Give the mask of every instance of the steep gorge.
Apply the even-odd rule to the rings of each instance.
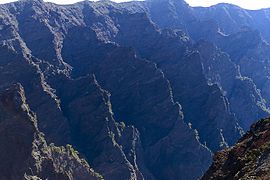
[[[213,11],[189,7],[183,0],[161,0],[141,2],[115,3],[109,1],[91,2],[86,1],[70,5],[58,5],[37,0],[22,0],[17,2],[0,5],[0,88],[4,98],[9,97],[3,90],[8,87],[15,87],[14,92],[19,92],[28,112],[33,115],[27,118],[36,123],[26,128],[24,124],[13,124],[29,135],[22,141],[27,141],[27,157],[31,157],[31,150],[40,155],[34,161],[22,160],[22,167],[17,168],[20,172],[14,178],[32,179],[36,176],[40,178],[87,179],[158,179],[196,179],[203,175],[211,163],[212,153],[227,148],[235,143],[256,119],[269,116],[268,69],[268,46],[266,33],[260,34],[247,28],[242,29],[232,25],[235,29],[225,30],[222,24],[218,23],[220,17],[210,16]],[[12,114],[17,108],[12,106],[10,117],[3,117],[1,122],[21,122]],[[30,172],[24,168],[33,167],[33,162],[42,166],[45,171],[34,170]],[[12,125],[3,123],[1,133],[5,142],[6,128],[10,129]],[[7,149],[2,149],[7,158],[18,153],[18,160],[23,155],[16,152],[7,153]],[[65,144],[71,144],[90,165],[95,170],[90,169],[89,165],[77,155],[72,147]],[[11,141],[10,149],[22,148]],[[13,172],[6,171],[3,177],[8,179]],[[58,158],[70,160],[58,164]],[[45,166],[38,158],[46,158]],[[16,161],[11,162],[5,159],[2,161],[15,165]],[[69,167],[59,167],[63,163]],[[6,111],[4,104],[0,109]],[[10,138],[17,138],[16,134]],[[29,127],[35,130],[30,132]],[[200,32],[197,27],[202,27]],[[80,167],[78,173],[76,167]]]

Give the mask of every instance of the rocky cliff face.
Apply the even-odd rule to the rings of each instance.
[[[258,24],[268,17],[266,13],[264,18],[260,19],[254,14],[260,14],[260,18],[266,10],[258,11],[248,11],[232,5],[221,4],[208,8],[194,8],[190,7],[185,3],[177,3],[173,1],[159,0],[161,1],[149,1],[147,6],[149,15],[153,21],[157,23],[160,27],[178,29],[185,25],[184,31],[194,40],[199,42],[195,48],[198,49],[202,59],[200,60],[203,66],[205,77],[212,84],[217,84],[228,101],[228,107],[235,114],[239,124],[246,132],[255,119],[269,116],[268,98],[269,99],[267,75],[268,70],[268,44],[264,41],[268,38]],[[156,13],[162,6],[153,6],[148,4],[157,4],[161,3],[165,6],[172,6],[166,11],[160,11],[159,16],[165,17],[169,16],[174,20],[167,21],[164,19],[157,21]],[[247,115],[248,110],[253,114]],[[181,21],[178,17],[185,17]],[[185,13],[181,14],[179,10],[180,9]],[[240,98],[243,94],[246,98]],[[241,96],[238,95],[241,91]]]
[[[3,123],[14,118],[15,127],[23,127],[19,132],[24,133],[28,136],[23,136],[22,147],[26,149],[22,159],[14,177],[9,169],[5,169],[3,179],[16,179],[23,176],[27,179],[43,178],[64,179],[98,179],[102,177],[106,179],[198,179],[210,164],[212,152],[232,146],[254,120],[269,115],[268,104],[268,45],[259,34],[246,28],[240,32],[232,25],[231,31],[222,29],[222,25],[212,18],[208,19],[198,15],[200,10],[189,7],[184,1],[163,0],[123,3],[118,4],[109,1],[91,2],[86,1],[70,5],[63,6],[36,0],[23,0],[15,3],[0,5],[0,86],[3,90],[3,99],[11,97],[4,89],[12,84],[22,84],[10,87],[21,94],[22,104],[26,104],[28,117],[34,125],[25,126],[16,115],[3,116]],[[3,150],[5,166],[14,165],[7,157],[11,156],[7,148]],[[12,134],[11,141],[5,142],[10,149],[15,143]],[[85,160],[80,159],[74,149],[67,144],[72,144]],[[3,130],[12,128],[9,124],[4,123]],[[95,173],[85,161],[89,163],[101,176]],[[205,39],[194,44],[200,37]],[[13,148],[18,157],[22,155]],[[4,104],[0,109],[6,111]],[[258,69],[264,73],[255,73]],[[46,142],[56,144],[48,146]],[[227,31],[233,34],[226,35]]]
[[[112,105],[110,99],[110,95],[107,91],[103,90],[97,82],[94,76],[88,76],[75,79],[71,79],[63,76],[53,78],[54,82],[51,82],[52,86],[56,88],[58,94],[61,100],[61,108],[64,114],[68,119],[71,129],[71,138],[74,145],[87,159],[92,164],[95,169],[101,172],[105,179],[143,179],[144,175],[147,178],[152,176],[145,167],[144,161],[140,159],[142,155],[141,149],[139,149],[141,145],[139,137],[139,132],[133,127],[127,126],[123,123],[117,124],[113,117]],[[132,132],[133,136],[128,135]],[[69,88],[69,92],[65,90]],[[133,154],[129,154],[131,150]],[[132,147],[130,144],[132,141]]]
[[[144,38],[140,37],[140,33],[137,34],[127,30],[122,30],[126,34],[119,34],[116,41],[117,41],[127,46],[134,46],[138,52],[139,55],[157,64],[157,65],[164,73],[170,82],[172,87],[172,91],[175,99],[180,102],[185,113],[186,121],[192,123],[193,127],[198,130],[201,138],[201,142],[206,143],[210,149],[214,150],[221,148],[224,137],[225,137],[225,143],[230,144],[236,140],[239,134],[235,117],[226,108],[226,97],[222,97],[220,90],[214,85],[209,85],[204,77],[203,72],[200,55],[190,47],[193,47],[188,37],[181,31],[177,31],[165,30],[160,32],[149,22],[147,26],[149,33]],[[120,27],[125,28],[124,24],[132,23],[135,19],[125,19],[125,22],[117,21],[121,23]],[[205,127],[211,125],[217,131],[209,130]],[[219,124],[219,122],[232,123],[231,125]],[[215,112],[222,112],[222,116],[212,113]],[[137,32],[143,32],[143,29],[136,29]],[[224,121],[220,119],[231,119],[228,121]],[[211,139],[210,141],[209,137],[216,137],[216,139]],[[139,41],[140,38],[145,39],[143,41]],[[207,119],[207,121],[201,121],[201,119]],[[191,75],[186,78],[185,74]],[[210,94],[215,94],[214,96],[210,96]],[[196,110],[196,114],[192,113]],[[228,129],[224,128],[226,127],[231,127]],[[222,130],[225,135],[223,137]],[[214,110],[216,108],[219,110]]]
[[[210,19],[214,20],[219,27],[221,32],[225,32],[223,33],[228,34],[236,33],[246,28],[247,27],[260,31],[262,35],[265,40],[269,41],[270,36],[266,29],[270,28],[269,27],[269,9],[253,10],[246,10],[234,5],[221,3],[221,4],[207,8],[194,8],[194,15],[200,19],[201,21],[205,21]]]
[[[268,93],[269,83],[268,77],[269,69],[269,52],[270,48],[269,43],[265,42],[259,31],[248,29],[246,29],[233,34],[226,36],[220,36],[217,40],[216,45],[217,43],[222,50],[230,55],[233,62],[239,66],[239,69],[243,75],[252,79],[256,85],[258,89],[260,89],[263,96],[268,103],[269,101],[269,91]]]
[[[148,17],[146,13],[141,10],[135,10],[126,8],[114,3],[108,2],[104,3],[90,4],[90,6],[95,12],[99,12],[99,17],[106,17],[107,21],[97,19],[95,15],[89,13],[87,19],[92,19],[87,26],[94,27],[101,26],[95,32],[103,35],[108,38],[106,41],[113,41],[123,46],[134,47],[136,55],[149,61],[156,64],[158,68],[162,71],[169,81],[172,89],[173,98],[177,101],[181,102],[185,115],[186,121],[192,123],[194,128],[198,130],[201,138],[201,142],[206,143],[213,151],[221,148],[227,144],[232,144],[240,137],[240,133],[238,129],[236,119],[226,107],[226,97],[222,97],[221,91],[216,86],[208,85],[207,81],[204,77],[200,57],[192,48],[192,44],[188,37],[183,31],[160,30]],[[86,55],[70,53],[64,59],[78,59],[84,59],[84,56],[89,57],[92,49],[89,49]],[[73,41],[68,41],[66,46],[71,48]],[[184,77],[184,74],[193,74],[195,75],[188,78]],[[207,128],[209,121],[214,130]],[[213,112],[223,112],[221,117]],[[114,36],[111,35],[111,29],[115,29]],[[71,39],[83,39],[80,37],[72,37]],[[209,94],[215,94],[216,98],[212,98]],[[121,9],[117,11],[112,11],[116,8]],[[215,137],[215,141],[209,137]],[[64,56],[68,54],[63,51]],[[207,119],[207,121],[203,121],[200,119]],[[199,112],[194,115],[194,111]],[[229,125],[224,125],[227,123],[232,123]],[[227,121],[224,119],[231,119]],[[219,110],[214,110],[216,108]]]
[[[173,179],[178,178],[193,179],[200,176],[210,163],[211,152],[198,141],[198,135],[183,120],[181,107],[174,99],[170,83],[160,68],[153,62],[139,58],[134,50],[130,48],[122,47],[111,41],[118,30],[113,25],[114,21],[100,10],[105,7],[102,3],[95,3],[85,2],[69,6],[60,6],[36,0],[37,1],[23,1],[1,6],[3,17],[4,27],[9,27],[2,40],[4,57],[1,63],[1,78],[2,84],[14,82],[19,82],[26,87],[25,91],[29,98],[29,107],[35,111],[39,120],[37,124],[51,142],[62,145],[68,142],[75,146],[93,167],[97,171],[106,179]],[[111,4],[109,12],[123,12],[125,16],[133,16],[127,6]],[[138,18],[142,18],[144,23],[150,22],[145,14],[139,14]],[[28,31],[26,27],[38,29],[34,31]],[[142,26],[136,22],[132,22],[136,25]],[[172,159],[176,163],[169,163]],[[187,168],[194,173],[187,172]]]
[[[187,131],[184,133],[180,131],[172,137],[186,135],[191,138],[190,144],[186,143],[187,149],[190,153],[189,158],[193,158],[201,153],[207,153],[203,146],[199,145],[192,131],[189,130],[188,126],[183,123],[181,110],[179,105],[173,99],[170,85],[168,81],[161,70],[156,67],[152,62],[137,58],[135,53],[132,49],[103,44],[97,39],[93,39],[96,44],[86,40],[90,38],[99,32],[106,37],[110,37],[109,31],[112,29],[119,31],[115,28],[111,28],[113,20],[108,15],[104,14],[104,8],[113,9],[118,8],[118,5],[111,3],[105,6],[102,4],[84,4],[86,10],[88,8],[87,18],[92,20],[91,22],[87,21],[89,27],[96,27],[98,20],[95,20],[97,15],[90,12],[99,12],[98,16],[107,20],[110,24],[109,29],[107,23],[99,24],[99,26],[104,26],[103,29],[90,32],[83,28],[76,28],[77,32],[71,29],[66,40],[63,47],[63,55],[64,59],[75,67],[73,76],[78,76],[88,73],[94,73],[101,85],[111,93],[112,110],[115,114],[116,119],[120,119],[127,124],[134,124],[138,129],[141,135],[141,139],[145,157],[147,157],[146,164],[156,177],[156,178],[173,178],[179,175],[174,171],[182,166],[181,157],[183,157],[185,151],[178,144],[182,144],[181,140],[172,138],[172,144],[175,144],[174,150],[179,152],[179,160],[177,160],[175,167],[171,167],[171,164],[164,164],[172,155],[165,151],[170,147],[166,145],[160,140],[169,136],[176,127],[182,124],[182,131]],[[168,169],[176,169],[171,172],[170,177],[167,177],[166,170],[158,171],[154,166],[157,164],[163,164],[161,167]],[[203,164],[207,164],[207,158],[192,164],[193,167],[197,167],[199,172]],[[159,163],[157,158],[151,156],[162,153],[169,154],[163,158]],[[140,18],[146,18],[146,22],[150,22],[144,14],[135,14]],[[198,145],[199,151],[194,153],[191,146]],[[78,46],[79,41],[82,48],[78,51],[70,51]],[[194,178],[187,174],[182,173],[182,176],[188,178]],[[83,62],[85,68],[79,71]],[[124,9],[127,16],[131,16]],[[95,54],[96,50],[99,50],[99,54]],[[163,147],[165,152],[160,152]],[[100,8],[96,10],[92,10],[92,8]],[[87,61],[88,56],[92,59]],[[106,38],[101,40],[108,41]],[[187,163],[186,167],[191,166]],[[107,12],[113,12],[112,10]],[[137,23],[133,23],[139,26]]]
[[[52,144],[49,146],[44,138],[44,134],[39,131],[37,127],[38,122],[37,121],[36,116],[29,108],[26,99],[23,87],[19,84],[14,84],[9,86],[1,86],[0,95],[0,110],[1,114],[0,118],[1,128],[0,132],[2,145],[0,150],[1,168],[0,175],[1,179],[47,179],[47,178],[54,179],[103,179],[100,175],[96,173],[92,170],[84,159],[80,159],[76,151],[69,145],[66,147],[57,147]]]
[[[229,105],[228,107],[236,116],[238,120],[239,125],[246,131],[254,121],[254,119],[267,116],[269,113],[267,103],[263,97],[262,93],[257,88],[253,80],[253,78],[249,78],[241,74],[242,68],[236,65],[230,58],[230,56],[219,49],[213,44],[206,41],[199,41],[197,44],[197,49],[199,50],[202,57],[202,63],[205,75],[208,80],[210,84],[217,84],[222,91],[223,95],[228,98]]]
[[[211,179],[269,179],[270,175],[269,173],[270,153],[270,119],[263,119],[251,126],[251,129],[240,139],[236,145],[228,149],[223,150],[215,155],[213,164],[202,178],[206,180]]]

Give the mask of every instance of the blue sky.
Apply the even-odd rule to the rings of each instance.
[[[251,9],[257,9],[270,7],[270,0],[185,0],[192,6],[210,6],[218,3],[225,2],[235,4],[240,6],[244,8]],[[53,2],[60,4],[69,4],[80,1],[81,0],[43,0]],[[0,0],[0,4],[10,2],[15,1],[17,0]],[[115,0],[113,1],[120,2],[129,1],[127,0]]]

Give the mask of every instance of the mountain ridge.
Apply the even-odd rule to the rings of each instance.
[[[238,31],[238,26],[233,29],[223,29],[218,17],[205,21],[198,18],[199,14],[212,16],[211,11],[191,8],[183,1],[166,0],[139,2],[115,3],[110,1],[90,2],[86,1],[64,6],[37,0],[26,0],[0,6],[0,83],[2,87],[17,83],[23,85],[28,107],[36,113],[38,129],[45,133],[46,141],[59,146],[73,145],[96,171],[106,179],[197,179],[206,171],[211,162],[212,153],[232,146],[244,133],[254,121],[270,114],[268,104],[267,83],[262,83],[268,73],[266,58],[269,46],[260,33],[247,28]],[[255,57],[259,63],[257,69],[252,69]],[[248,47],[243,51],[233,51],[235,47],[239,48]],[[258,70],[265,70],[263,75],[254,74]],[[68,154],[68,148],[61,153]],[[240,63],[246,60],[251,64]],[[161,6],[164,11],[158,11]],[[230,24],[232,19],[225,23]],[[200,32],[197,27],[202,27]]]

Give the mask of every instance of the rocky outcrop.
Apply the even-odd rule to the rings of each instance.
[[[228,149],[223,150],[215,155],[213,164],[202,178],[206,180],[213,179],[269,179],[270,175],[269,173],[270,155],[270,119],[263,119],[258,122],[252,125],[250,130],[240,139],[236,145]]]
[[[0,169],[1,167],[0,178],[3,179],[39,179],[37,178],[46,179],[103,179],[100,175],[96,173],[92,170],[84,159],[80,159],[77,152],[69,145],[66,147],[57,147],[52,144],[48,146],[44,138],[44,134],[39,131],[37,127],[37,121],[36,116],[29,108],[26,99],[23,87],[19,84],[14,84],[10,86],[1,86],[0,95],[0,110],[1,114],[0,118],[1,128],[0,132],[1,136],[1,143],[2,145],[0,149],[1,154],[0,156],[1,162]]]

